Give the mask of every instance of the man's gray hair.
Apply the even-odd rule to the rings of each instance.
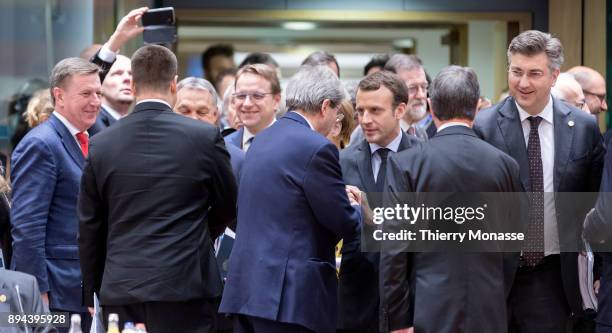
[[[219,118],[221,123],[228,124],[229,122],[227,116],[230,105],[232,101],[232,96],[235,92],[235,88],[234,83],[233,83],[228,86],[228,87],[225,92],[223,98],[221,108],[219,108],[220,112],[220,116]]]
[[[550,70],[560,69],[564,61],[563,47],[559,39],[551,36],[551,34],[542,32],[537,30],[528,30],[513,38],[508,48],[507,55],[508,64],[510,64],[510,57],[514,54],[520,54],[528,56],[534,56],[541,53],[545,53],[549,59],[548,66]]]
[[[470,67],[453,66],[449,66],[442,69],[433,81],[429,91],[433,114],[440,120],[461,119],[473,120],[475,115],[480,93],[479,85],[476,73]]]
[[[50,85],[51,102],[55,107],[55,98],[53,94],[53,90],[55,87],[64,88],[67,81],[73,75],[86,75],[97,74],[100,70],[98,66],[84,59],[76,57],[70,57],[62,60],[56,64],[52,71],[49,79]]]
[[[319,111],[325,99],[329,99],[334,107],[340,104],[345,97],[346,93],[341,82],[332,70],[325,66],[303,66],[291,79],[288,84],[286,90],[286,101],[287,111],[298,110],[315,113]]]
[[[202,78],[194,77],[188,77],[181,80],[177,85],[177,92],[184,88],[193,89],[197,89],[206,90],[212,95],[214,105],[219,109],[220,100],[219,96],[214,87],[208,80]]]
[[[411,70],[416,69],[423,68],[421,59],[417,55],[397,54],[393,54],[387,62],[384,67],[384,69],[392,72],[397,73],[401,70]]]

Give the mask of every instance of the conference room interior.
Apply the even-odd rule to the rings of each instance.
[[[576,65],[590,66],[606,76],[608,55],[606,12],[609,8],[605,0],[521,1],[428,1],[393,0],[377,1],[309,1],[287,0],[248,1],[142,0],[85,0],[23,1],[9,0],[0,5],[4,26],[2,40],[15,47],[2,49],[4,59],[0,79],[0,151],[10,155],[10,137],[14,131],[16,111],[8,112],[13,102],[47,80],[50,70],[57,61],[68,56],[77,56],[86,47],[94,43],[103,43],[112,33],[119,19],[132,8],[173,6],[176,11],[178,34],[174,50],[179,60],[179,78],[202,75],[201,54],[209,46],[220,43],[231,44],[235,50],[235,63],[240,63],[249,52],[269,52],[279,64],[283,85],[297,70],[302,60],[312,51],[323,50],[335,54],[340,65],[342,81],[358,80],[363,77],[363,68],[373,55],[389,53],[417,54],[423,61],[426,70],[431,77],[444,67],[453,64],[472,67],[477,72],[482,95],[495,103],[507,86],[506,50],[509,41],[521,31],[535,29],[547,31],[560,38],[565,48],[565,62],[562,71]],[[121,52],[128,56],[143,44],[142,38],[136,38],[125,46]],[[598,115],[601,130],[607,129],[607,115]],[[16,17],[28,17],[22,21]]]

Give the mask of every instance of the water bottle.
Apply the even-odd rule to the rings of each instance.
[[[81,316],[78,314],[72,314],[71,317],[71,322],[70,327],[68,333],[82,333],[81,324]]]
[[[134,333],[136,332],[135,327],[133,322],[126,322],[124,326],[124,328],[121,333]]]
[[[119,319],[118,314],[114,313],[110,313],[108,319],[108,328],[107,333],[120,333],[119,328]]]

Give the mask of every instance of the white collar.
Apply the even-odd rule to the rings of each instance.
[[[551,96],[549,96],[549,101],[541,112],[534,116],[538,116],[542,118],[546,121],[551,124],[553,124],[553,101]],[[528,113],[515,101],[519,114],[521,122],[521,123],[527,119],[527,118],[532,116],[532,115]]]
[[[163,100],[159,99],[145,99],[140,101],[139,101],[136,105],[147,102],[154,102],[161,103],[167,105],[171,110],[172,108],[169,103]]]
[[[290,111],[292,112],[299,115],[301,117],[308,123],[309,127],[313,130],[315,130],[311,122],[303,115],[298,112],[294,111]]]
[[[396,152],[399,150],[399,146],[401,142],[402,136],[402,132],[400,129],[400,131],[396,137],[385,147],[383,147],[375,143],[369,143],[370,149],[372,156],[378,149],[382,148],[386,148],[394,152]]]
[[[453,126],[462,126],[470,128],[468,127],[470,126],[463,122],[451,121],[443,124],[439,127],[438,127],[436,132],[439,132],[446,128]]]
[[[243,126],[244,132],[242,141],[243,145],[248,142],[248,140],[254,137],[256,135],[251,132],[250,132],[246,126]],[[267,128],[271,126],[276,122],[276,118],[273,118],[272,122],[265,128]]]
[[[84,132],[88,137],[89,135],[87,131],[88,130],[82,131],[78,130],[75,126],[70,123],[61,113],[56,111],[52,112],[64,125],[68,129],[72,136],[76,136],[77,133]]]
[[[111,107],[109,105],[103,104],[102,106],[106,112],[107,112],[116,120],[118,120],[122,118],[122,115],[115,110]]]

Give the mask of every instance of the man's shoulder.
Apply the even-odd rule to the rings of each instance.
[[[4,283],[9,285],[13,285],[18,283],[22,286],[28,286],[32,285],[36,279],[34,276],[21,272],[5,269],[0,269],[0,281]]]
[[[500,116],[500,112],[510,107],[514,100],[510,96],[501,101],[496,104],[482,110],[478,111],[475,117],[474,123],[474,127],[487,126],[492,122],[496,122],[497,118]]]

